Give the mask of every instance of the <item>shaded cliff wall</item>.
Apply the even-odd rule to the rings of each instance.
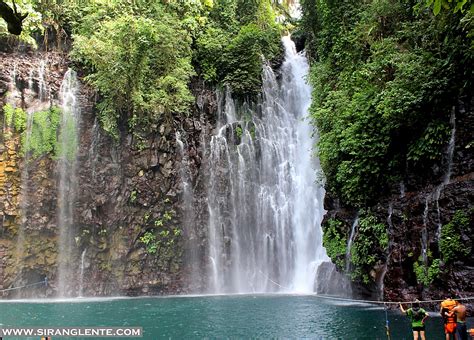
[[[369,282],[353,281],[352,286],[356,295],[389,300],[412,300],[416,298],[431,299],[439,299],[448,296],[465,297],[474,295],[472,283],[474,279],[474,258],[472,249],[474,230],[474,154],[473,143],[474,115],[472,101],[468,99],[459,103],[453,110],[455,121],[454,148],[450,162],[448,146],[446,144],[444,159],[423,174],[408,171],[405,180],[399,186],[392,188],[391,194],[380,199],[376,205],[367,208],[387,227],[389,238],[388,247],[385,252],[378,254],[378,260],[371,268]],[[454,234],[445,237],[458,237],[464,251],[457,254],[454,259],[448,262],[440,249],[440,231],[453,221],[456,212],[463,212],[467,218],[466,224]],[[325,217],[324,229],[327,229],[329,220],[334,218],[342,221],[341,233],[349,236],[358,211],[354,208],[341,205],[337,197],[328,193],[325,202],[325,207],[328,211]],[[444,185],[448,171],[450,171],[449,182]],[[357,242],[359,236],[356,228],[354,241]],[[454,248],[457,242],[448,240]],[[432,277],[424,277],[429,275],[430,267],[432,271]],[[423,259],[424,249],[426,254],[425,263]]]
[[[124,295],[179,293],[187,290],[192,266],[201,266],[201,256],[191,261],[188,247],[191,230],[183,224],[185,210],[182,204],[183,185],[180,170],[183,166],[183,157],[178,151],[176,131],[186,137],[184,162],[195,187],[199,187],[198,169],[201,165],[203,136],[211,130],[210,120],[215,106],[214,94],[196,83],[194,87],[198,105],[185,117],[164,117],[144,142],[137,143],[132,136],[124,133],[119,141],[113,140],[102,131],[95,117],[94,105],[97,95],[82,83],[78,96],[81,111],[80,120],[80,139],[78,151],[77,192],[74,204],[73,247],[68,263],[70,273],[66,283],[68,295]],[[58,224],[58,180],[57,160],[51,155],[43,155],[26,163],[21,153],[21,137],[3,126],[10,136],[1,135],[0,144],[0,219],[2,223],[0,237],[0,285],[4,288],[21,286],[41,281],[46,277],[49,283],[47,288],[41,285],[8,293],[8,297],[49,296],[56,295],[58,286],[59,229]],[[2,68],[0,72],[0,96],[2,107],[7,102],[30,112],[60,104],[59,89],[69,63],[63,54],[0,54]],[[32,70],[37,70],[42,61],[46,63],[45,80],[49,97],[39,101],[39,78]],[[202,254],[204,250],[205,229],[198,227],[192,229],[195,254]],[[194,223],[207,218],[197,203]],[[197,281],[192,284],[197,289],[201,289],[201,282]],[[196,195],[196,202],[203,202],[202,196]],[[15,90],[12,91],[12,78],[15,77]]]

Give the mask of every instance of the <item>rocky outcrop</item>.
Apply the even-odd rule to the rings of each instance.
[[[371,280],[367,282],[355,281],[352,286],[357,295],[388,300],[441,299],[447,296],[465,297],[474,295],[472,284],[474,278],[474,258],[472,249],[474,217],[473,207],[474,197],[474,151],[472,143],[472,130],[474,126],[474,114],[472,108],[464,102],[455,108],[455,136],[452,163],[447,155],[428,172],[423,175],[409,172],[404,184],[392,190],[392,194],[383,198],[374,206],[366,207],[381,221],[385,224],[389,234],[389,243],[386,251],[375,254],[378,259],[370,272]],[[463,211],[469,220],[465,229],[458,231],[461,243],[468,249],[467,253],[459,253],[455,260],[445,263],[439,242],[441,230],[453,220],[455,212]],[[357,212],[354,208],[342,206],[337,198],[328,193],[324,204],[328,212],[325,218],[324,229],[328,228],[328,222],[332,217],[344,222],[341,226],[341,234],[348,235]]]
[[[77,152],[77,191],[73,210],[74,222],[70,231],[72,248],[68,260],[67,295],[136,295],[182,293],[188,288],[182,283],[202,259],[194,259],[185,243],[191,236],[198,242],[193,242],[202,254],[204,248],[205,228],[185,228],[183,215],[188,213],[182,203],[183,186],[180,169],[183,165],[183,156],[179,155],[176,132],[185,135],[186,168],[195,188],[203,186],[198,175],[202,160],[204,135],[211,131],[210,114],[215,108],[214,94],[197,83],[193,86],[198,102],[187,117],[165,117],[145,139],[138,140],[126,133],[118,140],[114,140],[101,129],[94,110],[96,94],[83,83],[80,88],[78,99],[81,111],[79,148]],[[58,178],[57,161],[53,155],[43,155],[34,159],[21,156],[21,137],[6,125],[4,132],[9,133],[0,142],[0,216],[3,231],[0,235],[0,246],[5,250],[2,258],[5,268],[0,277],[0,283],[4,288],[21,286],[48,280],[48,287],[41,286],[9,292],[9,297],[47,296],[56,295],[58,288],[58,263],[60,256],[58,214]],[[62,54],[0,54],[0,60],[5,67],[0,73],[0,97],[4,104],[8,102],[31,113],[60,104],[59,92],[62,78],[67,70],[67,62]],[[207,218],[196,204],[193,224]],[[41,76],[37,74],[42,62],[47,70]],[[195,200],[204,204],[204,198],[197,194]],[[201,287],[201,282],[195,282],[194,287]]]

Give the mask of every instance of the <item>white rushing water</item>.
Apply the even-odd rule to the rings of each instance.
[[[422,256],[423,262],[426,268],[428,265],[428,234],[427,227],[428,223],[429,203],[429,199],[430,199],[429,195],[425,197],[425,206],[423,214],[423,227],[421,231],[421,236]]]
[[[181,190],[181,197],[182,207],[181,211],[183,224],[183,234],[185,241],[185,261],[188,265],[185,274],[189,283],[190,291],[197,291],[196,287],[199,286],[201,276],[200,265],[199,241],[194,227],[196,218],[196,215],[194,209],[194,194],[191,170],[189,165],[190,161],[188,151],[188,145],[183,142],[180,132],[176,132],[176,142],[180,159],[179,171]],[[185,142],[188,138],[184,138]]]
[[[351,229],[350,236],[349,236],[346,248],[345,260],[345,264],[346,266],[345,271],[346,273],[350,273],[351,269],[351,250],[352,246],[356,233],[359,221],[359,217],[358,214],[357,214],[352,224]]]
[[[61,111],[61,117],[59,139],[59,148],[58,171],[59,175],[58,194],[58,220],[59,236],[58,269],[58,295],[61,297],[68,296],[71,292],[69,285],[74,282],[72,274],[76,272],[77,264],[71,263],[74,247],[73,237],[74,217],[74,206],[76,195],[76,189],[77,183],[76,179],[77,157],[80,112],[77,96],[79,88],[79,84],[75,72],[71,69],[66,72],[60,89]]]
[[[43,101],[47,99],[46,97],[48,92],[46,91],[48,90],[46,86],[45,76],[46,62],[45,60],[41,60],[40,64],[38,66],[38,71],[37,69],[38,75],[38,96],[40,101]]]
[[[85,248],[82,253],[81,256],[80,272],[79,283],[79,297],[82,297],[84,288],[83,286],[84,282],[84,275],[85,261],[85,257],[87,250],[87,248]]]
[[[309,70],[308,62],[304,54],[296,52],[294,44],[289,37],[284,37],[285,59],[281,69],[281,80],[278,81],[271,67],[264,66],[262,100],[256,108],[251,108],[247,105],[236,105],[229,90],[219,98],[218,130],[210,142],[208,159],[210,176],[208,190],[209,228],[209,249],[208,284],[210,293],[272,292],[277,291],[310,293],[314,290],[317,269],[320,263],[329,260],[322,245],[321,221],[325,212],[323,207],[324,189],[317,181],[317,173],[321,171],[318,159],[314,159],[312,148],[315,142],[312,136],[313,130],[307,118],[311,99],[311,89],[305,80]]]
[[[450,119],[451,130],[451,134],[446,153],[446,157],[447,167],[441,184],[437,186],[437,187],[434,193],[434,199],[437,212],[438,227],[437,232],[438,241],[441,235],[442,225],[439,203],[440,196],[444,188],[450,183],[455,146],[456,122],[455,112],[455,108],[453,108]]]

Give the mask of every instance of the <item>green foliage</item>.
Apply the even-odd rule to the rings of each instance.
[[[212,27],[207,28],[206,32],[197,39],[197,52],[195,58],[200,67],[201,71],[200,73],[204,80],[213,83],[217,82],[219,80],[220,74],[218,76],[218,72],[220,64],[220,60],[222,57],[222,52],[230,42],[230,38],[224,30],[218,28]]]
[[[350,259],[352,266],[351,278],[354,280],[361,279],[364,283],[368,283],[370,279],[368,274],[373,267],[379,260],[383,260],[384,255],[388,247],[389,237],[384,223],[380,223],[375,216],[368,212],[362,212],[359,219],[357,235],[354,240],[351,248]]]
[[[48,110],[35,112],[29,114],[30,123],[28,123],[28,114],[20,108],[13,108],[10,104],[6,104],[3,108],[6,126],[11,126],[14,131],[21,134],[21,154],[31,154],[32,158],[37,158],[48,153],[55,158],[59,153],[58,133],[60,122],[61,112],[58,107],[53,107]],[[31,124],[30,128],[27,132],[27,124]]]
[[[157,252],[158,246],[157,242],[156,241],[156,236],[150,232],[145,232],[140,238],[140,242],[141,242],[145,245],[147,253],[151,254],[155,254]]]
[[[275,23],[273,10],[269,0],[253,0],[249,1],[243,0],[234,1],[228,0],[218,0],[209,15],[212,19],[196,40],[195,60],[201,75],[206,80],[213,83],[222,82],[232,88],[233,93],[240,97],[255,96],[261,89],[261,77],[263,58],[271,60],[280,58],[282,51],[280,41],[281,27]]]
[[[138,194],[136,190],[132,190],[130,193],[129,200],[131,204],[132,202],[132,204],[136,202],[137,198],[137,194]]]
[[[154,233],[150,231],[146,231],[138,240],[145,245],[146,250],[148,254],[157,254],[158,250],[162,247],[169,247],[173,246],[182,234],[181,230],[178,228],[174,228],[171,230],[163,230],[159,231],[158,236]]]
[[[274,21],[276,13],[281,13],[283,5],[270,0],[208,0],[186,1],[106,1],[102,0],[78,1],[60,1],[18,0],[21,10],[30,13],[25,24],[25,34],[31,41],[44,31],[45,44],[52,40],[46,35],[51,33],[57,38],[59,47],[61,38],[72,39],[73,45],[71,56],[86,72],[85,80],[99,91],[98,116],[104,129],[116,138],[127,129],[134,133],[134,141],[139,150],[145,149],[145,136],[155,129],[161,119],[170,119],[172,114],[184,114],[188,112],[194,99],[188,88],[191,79],[196,73],[211,85],[229,85],[237,96],[244,98],[257,95],[260,90],[263,59],[277,60],[281,57],[280,34],[282,27]]]
[[[324,225],[323,244],[329,257],[330,257],[333,263],[340,269],[344,268],[345,255],[346,251],[347,238],[343,230],[343,222],[337,219],[329,219]]]
[[[14,108],[10,104],[6,104],[3,108],[5,119],[5,124],[8,126],[13,128],[16,132],[21,133],[26,129],[27,117],[27,113],[23,110],[20,108]]]
[[[163,227],[164,224],[162,219],[158,219],[154,221],[154,225],[156,228]]]
[[[243,134],[243,130],[241,126],[240,125],[236,127],[236,134],[239,139],[241,138]]]
[[[454,0],[456,1],[450,0],[425,0],[427,7],[433,7],[433,14],[438,15],[442,8],[446,9],[455,13],[459,11],[463,12],[467,9],[469,11],[474,11],[474,4],[469,0]]]
[[[143,229],[147,230],[139,239],[140,242],[144,244],[148,254],[157,255],[159,251],[161,256],[167,256],[174,253],[170,249],[180,238],[183,232],[178,228],[169,224],[173,220],[173,216],[177,213],[173,210],[167,210],[163,213],[161,218],[151,219],[151,213],[147,211],[144,215],[143,221],[144,223]],[[165,199],[162,203],[170,203],[169,199]]]
[[[75,60],[85,65],[89,74],[85,79],[100,91],[99,115],[103,128],[116,137],[125,123],[138,138],[149,131],[163,116],[186,113],[193,99],[188,88],[189,79],[195,73],[190,61],[203,79],[212,83],[224,83],[232,87],[234,93],[242,97],[258,93],[261,85],[262,56],[268,59],[276,58],[281,53],[280,42],[280,28],[275,22],[270,0],[232,0],[168,2],[164,3],[137,2],[132,5],[122,1],[108,2],[95,0],[82,7],[75,3],[67,5],[65,9],[53,8],[52,13],[58,17],[57,21],[68,22],[72,25],[74,44],[72,55]]]
[[[462,211],[457,210],[450,222],[442,227],[439,243],[439,247],[442,259],[447,265],[457,259],[461,259],[470,254],[472,249],[472,244],[464,242],[462,240],[462,234],[470,234],[470,222],[468,214]]]
[[[424,265],[422,256],[420,256],[418,260],[414,264],[414,270],[417,280],[417,282],[425,286],[429,286],[436,278],[438,278],[441,273],[440,265],[441,261],[435,258],[429,266]]]
[[[90,32],[91,23],[87,22],[84,28],[74,35],[74,47],[72,56],[88,67],[89,74],[85,79],[100,91],[103,99],[98,106],[100,119],[105,130],[117,136],[120,121],[126,119],[132,131],[140,132],[159,120],[165,114],[182,113],[187,110],[192,99],[187,83],[192,74],[190,40],[188,33],[182,29],[176,19],[156,4],[145,14],[131,9],[120,12],[117,7],[104,21],[93,23],[99,28]]]
[[[411,145],[408,147],[407,160],[415,162],[419,162],[425,160],[437,160],[441,159],[442,152],[441,152],[450,133],[450,127],[444,122],[436,121],[432,121],[426,128],[422,136]]]
[[[327,181],[328,189],[348,203],[359,206],[373,203],[404,176],[407,170],[423,173],[434,163],[438,161],[448,141],[449,118],[452,108],[457,102],[457,97],[468,91],[472,81],[472,71],[466,71],[465,65],[473,62],[466,31],[459,15],[441,13],[436,17],[425,11],[414,12],[415,2],[396,2],[385,0],[362,2],[353,0],[345,2],[344,6],[329,0],[304,0],[303,5],[304,13],[303,28],[307,33],[309,52],[312,57],[311,80],[314,89],[311,113],[320,135],[318,152]]]
[[[57,156],[62,159],[71,162],[76,158],[76,154],[78,150],[78,143],[79,143],[77,130],[78,128],[76,118],[69,112],[65,112],[62,117],[58,138],[57,149]]]
[[[163,215],[163,219],[166,221],[168,221],[172,220],[173,216],[175,212],[173,211],[165,211],[165,213]]]
[[[58,156],[59,148],[57,137],[60,122],[61,110],[57,107],[53,107],[49,110],[32,113],[31,132],[28,137],[26,131],[23,132],[22,137],[22,149],[24,154],[31,153],[33,158],[37,158],[45,154],[50,154],[54,157]]]
[[[236,37],[232,39],[222,55],[221,64],[221,77],[225,83],[229,85],[234,93],[239,96],[250,95],[256,95],[260,92],[261,86],[262,58],[272,59],[278,55],[280,51],[280,32],[275,28],[261,28],[257,24],[251,23],[242,27]]]

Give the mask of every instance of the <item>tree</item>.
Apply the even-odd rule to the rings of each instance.
[[[20,35],[22,31],[22,27],[23,21],[28,15],[28,13],[24,14],[18,13],[14,0],[13,1],[13,9],[8,6],[4,1],[0,1],[0,14],[3,19],[7,22],[8,31],[12,34],[16,35]]]

